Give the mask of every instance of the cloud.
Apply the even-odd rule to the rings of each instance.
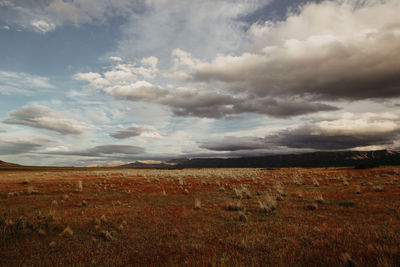
[[[400,136],[400,116],[390,113],[364,113],[360,114],[348,113],[343,113],[338,115],[324,116],[320,116],[316,117],[311,121],[270,134],[264,137],[240,136],[242,137],[226,136],[220,138],[203,142],[198,147],[213,151],[237,152],[236,155],[243,155],[248,152],[264,150],[265,153],[270,153],[276,151],[289,151],[304,150],[331,150],[354,149],[361,149],[374,146],[387,147],[393,146]]]
[[[143,31],[161,23],[176,21],[176,14],[186,13],[180,18],[187,23],[180,28],[175,24],[163,31],[178,40],[180,35],[174,32],[176,27],[181,33],[196,26],[210,33],[207,43],[211,43],[214,37],[208,23],[223,20],[217,31],[224,29],[233,36],[239,36],[241,47],[233,49],[214,47],[212,51],[221,52],[207,61],[208,53],[186,40],[172,48],[168,46],[172,60],[170,69],[158,70],[159,59],[155,57],[142,58],[139,65],[120,61],[108,71],[101,73],[76,74],[74,78],[88,81],[92,88],[101,88],[116,99],[134,101],[143,101],[169,107],[174,115],[213,118],[231,118],[244,113],[254,113],[280,118],[285,118],[324,111],[334,111],[340,109],[338,102],[365,100],[380,101],[400,97],[400,37],[400,20],[397,14],[400,10],[400,2],[393,0],[335,1],[310,2],[290,11],[282,21],[257,22],[248,29],[240,26],[240,17],[258,9],[269,1],[238,1],[231,5],[224,1],[214,2],[204,1],[181,5],[174,1],[147,1],[146,18],[141,15],[133,19],[137,25],[125,33],[124,45],[142,47],[147,51],[151,46],[137,44],[143,41],[150,43],[169,43],[164,40],[160,42],[148,41],[147,36],[158,32]],[[152,25],[139,26],[157,14]],[[210,5],[214,7],[208,12],[199,12]],[[374,20],[375,14],[386,14]],[[162,78],[169,80],[166,87]],[[160,34],[155,38],[168,38]],[[135,54],[147,55],[144,51]],[[218,13],[222,18],[215,18]],[[226,11],[221,13],[223,7]]]
[[[148,101],[153,102],[151,101],[156,101],[161,98],[168,94],[167,90],[166,90],[161,87],[157,86],[145,81],[138,81],[134,83],[127,85],[117,85],[103,89],[108,93],[118,99],[136,101],[142,101],[140,100]]]
[[[110,57],[112,62],[117,62],[117,64],[112,64],[107,70],[102,73],[91,72],[83,73],[77,73],[73,75],[73,79],[78,80],[89,82],[89,87],[96,89],[100,89],[113,86],[132,86],[136,81],[138,84],[133,86],[137,87],[144,86],[152,86],[148,82],[142,81],[137,77],[139,76],[143,78],[153,78],[159,71],[157,67],[158,62],[158,58],[154,57],[142,58],[140,66],[132,62],[124,63],[122,58],[118,57]]]
[[[14,155],[32,152],[34,152],[43,147],[46,142],[48,142],[48,140],[24,140],[20,139],[22,140],[0,140],[0,155]]]
[[[53,31],[56,27],[54,23],[48,22],[44,20],[34,20],[30,22],[30,24],[33,28],[36,31],[44,34],[48,32]]]
[[[94,127],[82,122],[77,121],[72,119],[65,118],[59,115],[57,111],[46,107],[38,106],[31,107],[25,107],[15,110],[8,112],[8,114],[11,118],[2,121],[3,123],[10,124],[16,124],[28,126],[30,127],[44,129],[57,132],[63,135],[75,135],[80,134],[89,129],[93,129]]]
[[[18,72],[0,71],[0,94],[7,95],[17,94],[30,95],[34,93],[34,92],[38,90],[52,89],[55,87],[50,82],[48,78],[34,75],[22,72]]]
[[[360,114],[344,113],[341,117],[333,119],[325,119],[309,123],[290,129],[279,132],[276,136],[269,137],[276,143],[282,146],[293,148],[331,149],[347,149],[366,146],[391,145],[400,136],[399,116],[388,113],[378,114],[370,113]]]
[[[44,152],[45,154],[68,155],[74,156],[95,157],[118,158],[122,157],[126,157],[143,154],[145,152],[144,148],[136,146],[126,145],[102,145],[98,146],[84,150],[70,151],[52,151]]]
[[[74,0],[70,1],[56,0],[15,1],[2,0],[0,3],[2,9],[0,13],[5,21],[35,31],[42,33],[46,33],[55,30],[57,26],[66,25],[70,25],[79,26],[83,24],[104,23],[108,18],[115,17],[121,17],[126,18],[135,13],[135,9],[140,9],[143,5],[138,1],[116,0],[111,1],[105,0]]]
[[[121,62],[122,60],[122,58],[120,57],[114,56],[110,56],[109,59],[111,61]]]
[[[247,150],[251,150],[266,149],[271,148],[271,145],[266,142],[264,138],[250,137],[242,137],[226,136],[220,139],[208,141],[201,143],[199,147],[209,150],[216,151],[232,151]]]
[[[147,0],[145,7],[145,11],[136,14],[126,23],[122,29],[122,40],[118,41],[117,53],[129,59],[136,59],[137,55],[156,56],[164,58],[168,56],[173,49],[179,48],[186,51],[190,50],[194,55],[207,58],[215,56],[216,53],[220,53],[237,50],[243,40],[242,29],[245,25],[239,18],[253,12],[259,8],[271,2],[270,0],[222,0],[218,1],[210,0],[195,0],[189,1],[171,0],[167,1],[161,0]]]
[[[385,1],[326,1],[319,3],[309,3],[301,7],[298,12],[288,14],[285,20],[276,22],[268,21],[264,23],[252,25],[249,31],[250,41],[246,46],[247,51],[239,55],[218,55],[212,61],[198,63],[193,66],[185,64],[192,69],[192,76],[195,81],[211,83],[218,82],[223,83],[226,89],[234,93],[244,93],[254,97],[277,97],[281,98],[292,97],[304,98],[310,101],[326,101],[375,99],[399,97],[400,75],[400,17],[396,14],[400,13],[400,2],[393,0]],[[376,14],[386,14],[377,18]]]
[[[331,111],[338,110],[339,108],[326,104],[306,101],[305,99],[294,98],[288,97],[284,99],[283,98],[263,97],[247,97],[237,103],[234,107],[237,114],[244,113],[254,113],[268,115],[274,117],[280,118],[284,118],[307,114],[320,112],[321,111]]]
[[[87,72],[89,73],[76,73],[73,77],[73,79],[77,80],[88,81],[91,88],[95,88],[97,89],[102,88],[107,85],[109,85],[109,81],[101,76],[99,73],[91,72]]]
[[[127,138],[139,136],[147,130],[146,128],[137,126],[129,126],[131,127],[123,128],[109,134],[111,136],[118,139],[125,139]]]
[[[77,73],[72,77],[76,80],[80,80],[88,82],[90,87],[94,89],[101,89],[115,98],[120,100],[137,101],[143,101],[166,106],[170,108],[174,115],[187,117],[224,118],[230,118],[238,114],[247,113],[252,113],[265,114],[276,117],[287,117],[323,111],[328,111],[337,110],[337,108],[326,104],[318,103],[311,103],[302,99],[296,99],[290,98],[280,99],[268,97],[261,98],[242,95],[235,96],[224,92],[220,92],[202,87],[198,88],[194,88],[190,86],[182,87],[177,87],[171,86],[167,89],[161,86],[153,84],[145,80],[138,80],[137,76],[150,77],[149,72],[159,73],[157,67],[158,59],[154,57],[150,57],[141,59],[141,66],[137,66],[133,63],[119,63],[103,73],[96,73],[92,72],[84,73]],[[192,62],[188,53],[174,51],[180,57],[177,64],[186,63],[184,64],[195,65],[198,61]]]
[[[148,125],[139,125],[133,124],[129,126],[123,126],[119,125],[116,131],[109,133],[109,135],[117,139],[126,139],[132,137],[136,137],[138,136],[152,138],[160,138],[162,137],[157,131],[155,127]]]

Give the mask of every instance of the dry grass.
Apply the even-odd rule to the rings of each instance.
[[[101,169],[81,170],[0,171],[0,266],[266,266],[397,266],[400,261],[400,193],[400,167],[382,167],[377,169],[355,170],[346,168],[265,170],[255,169],[140,170]]]

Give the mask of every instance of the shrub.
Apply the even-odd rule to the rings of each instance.
[[[321,193],[319,193],[315,196],[315,200],[316,202],[321,204],[322,202],[323,204],[324,199]]]
[[[261,210],[261,211],[266,212],[270,212],[274,211],[277,207],[277,203],[276,200],[269,195],[267,193],[266,197],[262,198],[263,199],[259,198],[258,200],[259,206]]]
[[[361,194],[361,190],[360,186],[356,186],[355,189],[356,194]]]
[[[114,240],[115,239],[111,234],[111,233],[105,230],[104,229],[101,233],[101,235],[105,240],[110,241]]]
[[[318,205],[313,203],[309,204],[306,206],[306,209],[311,210],[316,210],[318,207]]]
[[[236,201],[232,202],[228,202],[226,206],[226,209],[232,211],[237,211],[242,210],[244,209],[242,205],[241,201]]]
[[[63,232],[59,234],[59,236],[64,237],[71,237],[73,236],[73,232],[69,226],[67,226],[63,231]]]
[[[247,187],[243,187],[242,190],[242,194],[245,198],[250,199],[251,197],[251,192]]]
[[[338,205],[342,207],[351,207],[356,205],[356,203],[349,201],[341,201],[343,202],[339,202]]]
[[[200,209],[201,207],[201,200],[196,198],[195,200],[194,207],[196,209]]]
[[[78,192],[82,192],[83,190],[83,185],[81,180],[79,180],[78,182],[77,180],[76,191]]]
[[[373,189],[374,191],[379,192],[383,192],[386,190],[381,186],[374,186]]]
[[[244,212],[240,212],[239,215],[239,220],[242,222],[248,222],[248,219]]]

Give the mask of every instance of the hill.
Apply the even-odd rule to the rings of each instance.
[[[10,163],[3,161],[0,160],[0,168],[5,167],[22,167],[22,165],[16,164],[14,163]]]

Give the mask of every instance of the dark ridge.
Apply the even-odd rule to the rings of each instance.
[[[189,159],[183,162],[178,163],[175,167],[180,168],[278,168],[301,167],[305,168],[324,167],[336,167],[369,166],[400,165],[400,152],[385,150],[379,150],[377,151],[346,151],[324,152],[316,152],[301,154],[278,155],[254,157],[228,158],[201,158]]]

